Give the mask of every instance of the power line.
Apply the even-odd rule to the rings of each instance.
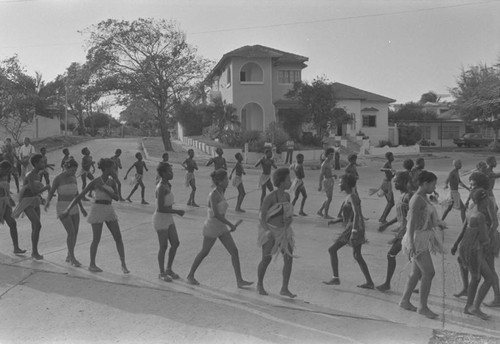
[[[5,3],[11,3],[26,2],[31,2],[36,0],[0,0],[0,4]]]
[[[429,8],[412,10],[407,10],[391,12],[387,12],[372,14],[351,16],[305,21],[301,21],[277,24],[264,25],[260,26],[253,26],[234,28],[220,29],[187,33],[193,35],[224,32],[249,30],[256,29],[263,29],[296,25],[311,24],[330,22],[369,18],[378,17],[397,15],[430,11],[453,8],[482,5],[493,3],[499,3],[499,0],[490,0],[492,1],[476,2],[453,5],[433,7]]]

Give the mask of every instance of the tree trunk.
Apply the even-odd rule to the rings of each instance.
[[[173,146],[172,148],[170,133],[168,129],[169,129],[166,121],[166,115],[164,114],[160,114],[159,118],[160,128],[162,139],[164,146],[165,151],[173,151]]]

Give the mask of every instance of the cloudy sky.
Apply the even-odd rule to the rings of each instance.
[[[461,68],[480,63],[492,64],[500,60],[500,1],[458,0],[254,0],[0,0],[0,60],[17,54],[30,73],[41,72],[45,80],[49,81],[65,71],[71,62],[85,62],[84,36],[78,31],[109,18],[132,20],[139,17],[174,19],[187,34],[189,43],[197,47],[199,54],[216,62],[227,52],[245,45],[259,44],[309,57],[308,67],[303,71],[303,79],[309,81],[322,74],[332,81],[343,83],[395,99],[399,102],[417,101],[421,94],[431,90],[445,95],[453,85]]]

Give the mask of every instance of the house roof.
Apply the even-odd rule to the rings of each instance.
[[[270,58],[273,60],[273,64],[291,63],[300,64],[302,68],[306,67],[305,62],[307,62],[309,58],[302,56],[282,51],[272,48],[260,45],[253,45],[251,46],[247,45],[224,54],[222,58],[212,70],[207,77],[206,80],[211,80],[213,77],[221,74],[229,59],[234,57],[257,58]]]
[[[391,103],[396,101],[396,100],[363,90],[350,86],[341,83],[335,82],[333,85],[335,99],[340,100],[357,100],[374,101]]]

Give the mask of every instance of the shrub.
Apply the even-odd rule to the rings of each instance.
[[[220,142],[228,145],[231,147],[235,147],[240,148],[242,147],[244,143],[241,138],[241,132],[230,129],[224,129],[219,132],[219,138]]]
[[[281,153],[282,148],[284,148],[286,144],[286,140],[287,142],[289,140],[289,136],[280,125],[275,122],[271,122],[265,132],[265,140],[268,142],[272,142],[273,144],[277,149],[277,153]]]
[[[492,151],[493,152],[500,152],[500,140],[495,141],[494,139],[488,146],[488,150]]]
[[[365,133],[360,130],[356,133],[356,136],[364,136],[362,137],[366,136]]]
[[[257,141],[262,137],[262,132],[257,130],[249,130],[247,131],[242,131],[241,134],[241,139],[243,143],[248,143],[252,142]]]
[[[378,147],[384,147],[386,146],[391,147],[395,146],[388,140],[380,140],[378,144]]]

